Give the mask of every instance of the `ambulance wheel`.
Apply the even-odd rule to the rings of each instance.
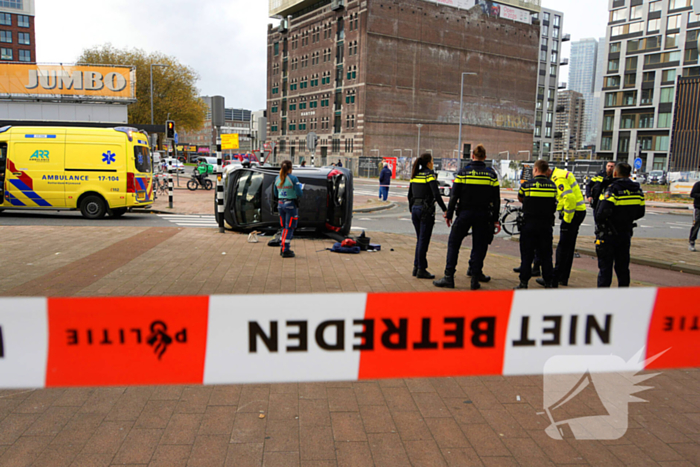
[[[80,209],[82,216],[88,219],[99,219],[104,217],[106,213],[106,208],[104,200],[100,197],[96,195],[89,195],[82,200],[80,207]]]
[[[118,218],[122,216],[127,212],[127,208],[115,208],[111,210],[111,217],[116,218]]]

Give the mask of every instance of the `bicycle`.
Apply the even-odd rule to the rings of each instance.
[[[505,199],[506,205],[501,216],[500,221],[502,228],[508,235],[515,236],[520,234],[523,222],[523,214],[522,207],[510,206],[516,201],[509,199]]]
[[[154,175],[154,192],[156,195],[164,195],[168,194],[169,190],[168,183],[168,178],[164,174]]]
[[[197,175],[193,174],[191,179],[187,183],[187,187],[189,190],[194,191],[201,187],[207,190],[211,190],[213,187],[213,182],[203,176],[200,177],[204,178],[203,183]]]

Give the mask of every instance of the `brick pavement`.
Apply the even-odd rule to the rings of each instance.
[[[554,441],[543,432],[549,421],[543,414],[542,377],[434,378],[359,382],[198,387],[184,386],[0,391],[0,466],[349,466],[461,466],[642,465],[687,466],[700,465],[700,370],[666,371],[644,384],[655,388],[639,395],[651,403],[630,405],[630,431],[618,441]],[[335,255],[324,250],[331,241],[306,239],[294,241],[296,260],[281,260],[276,248],[246,243],[246,236],[232,233],[221,235],[213,229],[87,227],[0,227],[0,266],[5,273],[0,281],[0,295],[12,295],[25,284],[35,287],[42,281],[53,285],[52,294],[80,296],[277,293],[435,290],[429,282],[410,278],[414,238],[399,235],[371,233],[373,240],[382,244],[383,252],[349,256]],[[494,253],[487,260],[489,273],[495,277],[485,289],[510,289],[518,280],[510,270],[519,261],[510,255]],[[433,243],[428,258],[436,273],[444,265],[445,244]],[[595,282],[594,272],[576,269],[570,282],[575,287],[591,287]],[[581,406],[566,406],[568,415],[589,414],[595,407],[594,401],[584,398]],[[462,261],[457,282],[460,289],[469,287]],[[151,244],[137,251],[133,246],[141,237]],[[106,252],[113,256],[124,253],[119,260],[105,261]],[[60,280],[68,269],[74,282]]]

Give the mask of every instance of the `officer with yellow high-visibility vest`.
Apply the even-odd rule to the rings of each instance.
[[[554,271],[553,285],[560,285],[567,286],[573,264],[577,238],[580,227],[586,216],[586,204],[583,194],[575,177],[571,172],[558,168],[553,170],[549,168],[548,175],[557,187],[557,195],[559,216],[561,220],[560,237],[556,253],[556,261]],[[546,286],[546,281],[540,277],[536,282],[541,285]]]
[[[631,166],[624,162],[617,164],[614,170],[614,181],[600,197],[596,212],[596,250],[598,258],[599,270],[597,285],[600,289],[610,287],[612,282],[613,268],[617,276],[619,287],[629,287],[631,279],[629,270],[631,239],[633,234],[634,222],[645,216],[645,200],[643,192],[639,184],[630,180]]]

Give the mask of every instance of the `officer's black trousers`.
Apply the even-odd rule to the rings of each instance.
[[[573,263],[578,233],[581,225],[586,216],[586,211],[576,211],[573,219],[571,223],[562,222],[560,229],[560,238],[556,253],[556,266],[554,272],[554,279],[566,283],[569,279]]]
[[[493,226],[486,211],[465,210],[459,213],[452,226],[448,244],[447,258],[445,271],[445,275],[452,276],[455,274],[460,249],[463,241],[470,229],[472,229],[473,240],[472,247],[472,252],[469,263],[472,273],[472,277],[478,277],[482,274],[484,261],[488,248],[488,244]]]
[[[700,228],[700,209],[695,208],[694,213],[694,222],[690,232],[689,243],[694,245],[697,239]]]
[[[602,239],[602,243],[597,245],[596,249],[598,260],[599,272],[597,282],[598,288],[607,288],[611,286],[613,274],[613,268],[617,276],[619,287],[629,287],[631,279],[629,270],[631,238],[630,234],[607,236]]]
[[[520,265],[520,282],[527,283],[532,276],[532,266],[533,260],[536,256],[541,264],[542,276],[546,283],[551,283],[553,278],[552,254],[553,234],[553,228],[546,222],[532,220],[524,222],[521,232],[520,239],[521,267]]]
[[[431,210],[433,215],[423,217],[424,211],[426,208],[422,205],[415,205],[412,209],[412,221],[417,237],[417,241],[415,250],[414,267],[422,269],[427,269],[428,265],[427,260],[427,254],[435,221],[434,210]]]

